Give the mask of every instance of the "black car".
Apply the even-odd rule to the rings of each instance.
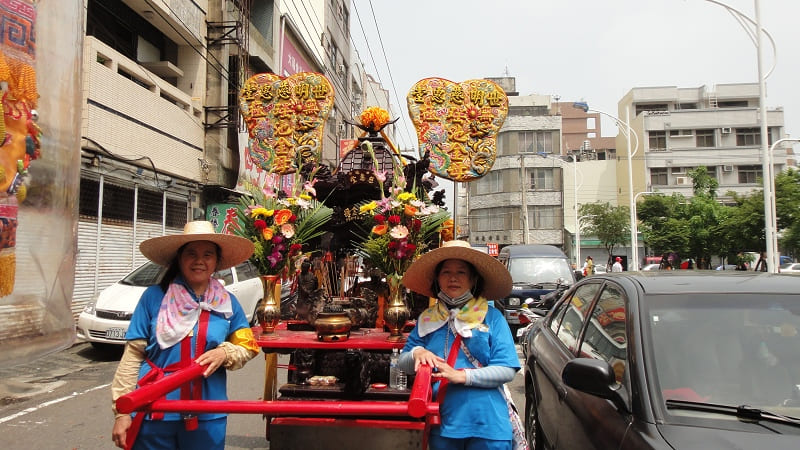
[[[789,275],[746,272],[659,271],[595,275],[577,282],[529,333],[525,358],[525,425],[531,449],[795,449],[800,448],[800,278]]]

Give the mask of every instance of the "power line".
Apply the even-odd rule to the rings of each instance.
[[[408,133],[408,126],[405,119],[404,115],[402,113],[402,105],[400,102],[400,98],[397,92],[396,86],[393,79],[392,74],[391,68],[389,64],[384,45],[382,41],[381,33],[377,23],[377,21],[374,10],[372,6],[372,1],[370,0],[370,8],[378,37],[381,49],[383,54],[390,80],[391,85],[397,102],[401,110],[401,122],[404,126],[403,127],[406,134],[410,141],[410,142],[414,142]]]

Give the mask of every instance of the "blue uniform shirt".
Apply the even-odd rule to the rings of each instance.
[[[481,388],[449,383],[444,401],[440,406],[441,426],[432,428],[431,432],[445,437],[458,439],[470,437],[497,440],[512,440],[512,431],[506,402],[498,388]],[[519,369],[520,365],[511,331],[501,312],[490,306],[484,321],[488,331],[482,331],[478,328],[472,329],[472,337],[463,339],[464,343],[473,357],[483,365],[504,366]],[[446,360],[455,337],[446,325],[421,338],[415,328],[409,335],[403,351],[409,351],[417,346],[421,346]],[[458,369],[470,369],[475,367],[460,349],[454,367]],[[438,392],[438,382],[434,387],[434,391]]]
[[[136,307],[126,334],[126,340],[146,339],[147,343],[145,351],[146,357],[157,366],[162,368],[181,361],[181,343],[177,344],[165,349],[160,348],[156,338],[156,321],[164,293],[157,284],[146,289]],[[205,351],[216,348],[236,330],[249,327],[245,313],[234,295],[230,294],[234,314],[228,320],[221,314],[211,311],[207,330]],[[221,366],[211,376],[203,379],[202,400],[227,400],[226,385],[226,370]],[[199,321],[191,334],[192,361],[200,355],[194,353]],[[227,416],[221,412],[213,414],[199,414],[199,420],[208,420]],[[139,372],[139,380],[152,369],[147,362],[143,362]],[[169,393],[166,398],[172,400],[180,400],[180,388]],[[164,420],[177,420],[182,419],[178,413],[165,413]],[[188,287],[191,297],[197,301],[197,297]],[[174,282],[183,283],[179,276]]]

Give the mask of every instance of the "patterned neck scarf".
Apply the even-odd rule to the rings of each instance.
[[[162,300],[157,319],[156,331],[158,344],[163,349],[170,347],[179,342],[190,333],[199,318],[201,310],[215,311],[227,318],[233,315],[232,304],[229,293],[218,280],[211,278],[205,292],[200,298],[199,302],[194,300],[187,287],[181,282],[171,282]]]
[[[450,310],[440,301],[422,312],[417,325],[419,336],[422,337],[434,331],[451,322],[453,330],[464,338],[468,338],[472,336],[472,329],[483,325],[484,320],[488,311],[488,303],[486,299],[482,297],[476,298],[473,297],[461,306]]]

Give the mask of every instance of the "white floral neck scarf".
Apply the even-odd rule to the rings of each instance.
[[[484,320],[488,311],[488,302],[483,297],[469,299],[462,307],[449,310],[442,302],[438,301],[432,306],[422,312],[417,325],[419,336],[422,337],[438,329],[448,323],[448,321],[452,321],[454,330],[464,338],[468,338],[472,336],[472,329],[483,325]]]
[[[228,318],[233,315],[232,304],[229,293],[218,280],[211,278],[205,292],[201,297],[199,302],[194,300],[184,284],[177,282],[172,282],[162,300],[157,319],[156,330],[158,345],[163,349],[170,347],[179,342],[190,333],[199,318],[201,310],[206,310],[218,312]]]

